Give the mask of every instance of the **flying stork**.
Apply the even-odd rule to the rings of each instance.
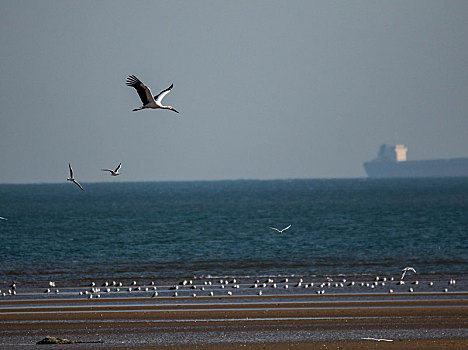
[[[157,95],[153,97],[151,92],[149,88],[145,85],[134,75],[130,75],[127,79],[126,84],[127,85],[135,88],[143,104],[141,107],[133,109],[133,111],[138,111],[144,109],[167,109],[179,113],[178,111],[171,106],[166,106],[162,105],[162,99],[170,92],[173,87],[171,83],[170,87],[162,91]]]

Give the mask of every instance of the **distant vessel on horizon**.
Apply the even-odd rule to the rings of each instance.
[[[404,178],[427,177],[459,177],[468,176],[468,158],[433,159],[429,160],[421,160],[407,161],[407,147],[401,143],[394,146],[383,144],[380,148],[376,158],[363,164],[368,177],[373,178]]]

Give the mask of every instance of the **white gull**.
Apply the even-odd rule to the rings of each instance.
[[[73,171],[70,162],[69,165],[69,169],[70,177],[66,180],[72,182],[76,185],[83,191],[84,191],[83,187],[74,179],[73,175]]]
[[[289,229],[292,225],[288,225],[288,226],[282,229],[281,230],[274,227],[269,227],[274,230],[279,234],[282,234],[285,230]]]
[[[111,176],[116,176],[120,175],[119,171],[121,167],[122,163],[119,163],[119,164],[115,170],[109,169],[100,169],[103,171],[107,171],[109,172]]]

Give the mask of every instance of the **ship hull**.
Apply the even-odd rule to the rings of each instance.
[[[369,178],[404,178],[427,177],[459,177],[468,176],[468,158],[454,158],[452,159],[444,159],[426,160],[399,162],[387,161],[376,161],[376,160],[364,163],[364,167]]]

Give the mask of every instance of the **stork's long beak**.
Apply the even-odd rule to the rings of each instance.
[[[177,113],[179,113],[176,109],[172,108],[171,110]]]

